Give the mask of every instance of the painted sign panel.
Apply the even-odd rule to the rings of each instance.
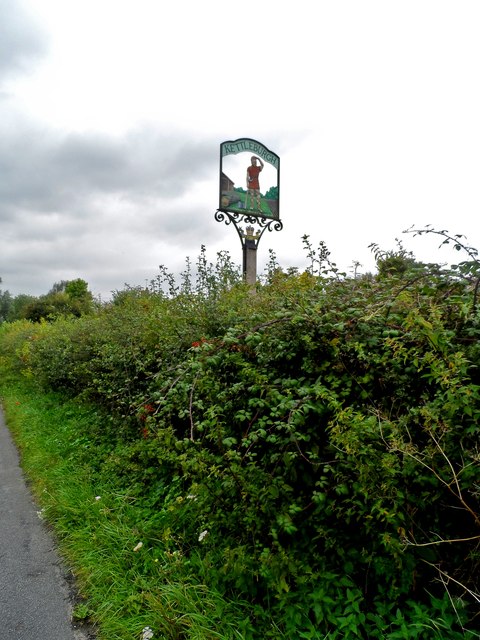
[[[279,220],[279,199],[280,157],[261,143],[249,138],[242,138],[232,141],[222,142],[220,146],[220,175],[219,210],[232,213]]]

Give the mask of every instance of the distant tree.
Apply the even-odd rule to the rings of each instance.
[[[30,303],[25,306],[23,310],[23,316],[24,318],[33,322],[39,322],[43,319],[51,319],[54,309],[45,299],[37,298]]]
[[[65,283],[64,291],[68,295],[70,299],[75,300],[88,301],[92,301],[93,297],[91,293],[88,289],[88,284],[85,280],[78,278],[79,279],[72,280]]]
[[[12,305],[13,299],[11,295],[8,290],[4,291],[0,290],[0,323],[6,321],[8,318],[10,310]],[[0,281],[1,283],[1,278]]]
[[[379,248],[377,244],[373,243],[368,246],[374,254],[379,278],[385,278],[392,276],[400,277],[413,269],[423,268],[425,265],[416,261],[414,255],[403,247],[402,243],[397,239],[397,250],[383,250]]]
[[[12,299],[12,303],[10,307],[7,319],[10,322],[21,319],[25,319],[25,311],[26,307],[38,299],[34,296],[25,294],[20,294]]]
[[[49,293],[33,300],[24,307],[23,313],[25,318],[38,323],[41,319],[54,320],[61,316],[72,315],[78,317],[92,312],[93,308],[93,296],[88,287],[88,283],[82,279],[79,278],[71,281],[61,281],[54,284]]]
[[[73,313],[67,297],[64,293],[57,293],[55,294],[47,294],[36,299],[26,305],[23,312],[25,318],[34,322],[39,322],[43,319],[52,321],[62,316],[73,315],[81,315],[76,313]]]
[[[53,294],[60,293],[64,292],[68,282],[67,280],[61,280],[61,281],[54,283],[49,291],[47,295],[49,294]]]

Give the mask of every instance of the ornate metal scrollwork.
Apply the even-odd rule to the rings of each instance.
[[[239,214],[234,214],[219,209],[219,210],[216,211],[215,216],[216,221],[221,222],[225,222],[226,226],[234,222],[235,215],[239,218]]]
[[[263,230],[268,229],[268,231],[281,231],[283,228],[283,223],[279,220],[270,219],[261,217],[263,218],[254,218]]]
[[[256,253],[260,239],[265,231],[282,231],[283,225],[280,220],[272,219],[262,216],[251,215],[248,213],[242,213],[218,209],[215,214],[216,221],[223,222],[227,225],[233,224],[239,237],[242,246],[243,256],[243,270],[245,281],[251,284],[255,284],[256,273],[251,273],[248,265],[254,264],[254,272],[256,269],[256,258],[253,263],[249,262],[252,250]],[[245,231],[239,224],[248,224]],[[254,225],[258,225],[259,229],[255,232]]]
[[[271,231],[281,231],[283,228],[283,224],[280,220],[272,219],[265,217],[246,214],[218,209],[215,214],[216,221],[223,222],[227,225],[233,224],[242,240],[244,234],[238,225],[243,224],[257,224],[260,228],[261,231],[257,237],[257,242],[263,234],[265,230]]]

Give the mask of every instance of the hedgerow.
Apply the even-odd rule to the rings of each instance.
[[[166,272],[150,287],[124,290],[95,315],[41,324],[17,323],[1,326],[0,347],[7,362],[44,386],[95,404],[109,417],[87,435],[99,444],[97,452],[87,451],[93,478],[105,478],[134,499],[138,515],[136,526],[147,553],[162,559],[163,579],[195,580],[228,602],[242,602],[241,636],[245,638],[479,638],[480,453],[479,316],[475,305],[479,264],[468,246],[469,260],[452,269],[418,263],[403,251],[377,253],[378,275],[346,278],[330,263],[323,244],[317,252],[307,242],[312,265],[305,273],[284,273],[275,265],[255,291],[240,282],[226,257],[216,269],[200,262],[200,288],[187,277],[178,289]],[[165,638],[194,638],[178,616]]]

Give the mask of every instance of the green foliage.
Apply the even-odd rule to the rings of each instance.
[[[53,321],[60,317],[73,316],[77,317],[94,312],[96,306],[94,302],[92,293],[88,290],[88,285],[83,279],[76,279],[71,281],[62,281],[54,284],[49,292],[45,295],[38,297],[23,294],[13,297],[8,291],[0,292],[0,322],[14,322],[21,319],[27,319],[37,323],[43,320]]]
[[[36,322],[43,320],[54,321],[59,318],[71,316],[78,317],[92,312],[94,307],[92,294],[88,289],[88,285],[82,278],[70,281],[64,281],[54,284],[50,292],[47,294],[34,299],[22,305],[21,313],[21,317]]]
[[[77,300],[83,302],[91,302],[93,298],[92,294],[88,289],[88,283],[82,279],[79,278],[74,280],[68,281],[65,286],[65,292],[71,300]]]
[[[397,250],[386,251],[379,248],[377,244],[373,243],[370,246],[374,254],[379,278],[394,276],[399,277],[403,276],[409,271],[414,270],[417,266],[422,267],[422,265],[417,263],[412,253],[405,250],[401,242],[397,238]]]
[[[71,449],[72,466],[85,469],[90,482],[135,507],[128,512],[129,550],[140,539],[143,551],[114,569],[108,557],[95,556],[85,573],[86,594],[96,564],[103,562],[138,585],[119,617],[149,608],[156,621],[149,625],[165,638],[315,639],[376,638],[478,638],[480,507],[478,438],[480,419],[480,320],[475,308],[475,270],[419,264],[400,247],[397,254],[376,250],[383,267],[373,278],[349,278],[339,272],[323,242],[315,249],[305,235],[304,244],[311,264],[305,273],[283,273],[272,254],[265,282],[254,290],[243,285],[227,254],[219,254],[217,265],[207,263],[203,246],[194,273],[189,261],[179,283],[163,268],[149,288],[127,288],[95,314],[35,324],[23,322],[0,327],[0,347],[5,371],[26,373],[36,383],[90,403],[102,418],[77,428],[78,449]],[[73,516],[69,502],[50,513],[66,537],[85,516],[82,511]],[[104,515],[107,530],[117,506],[110,502]],[[100,525],[93,518],[90,533]]]
[[[12,299],[8,314],[6,318],[7,321],[12,322],[25,318],[25,308],[36,300],[35,296],[25,294],[21,294],[16,296]]]
[[[10,291],[4,291],[0,290],[0,323],[1,323],[7,320],[13,303],[13,298],[9,292]]]

